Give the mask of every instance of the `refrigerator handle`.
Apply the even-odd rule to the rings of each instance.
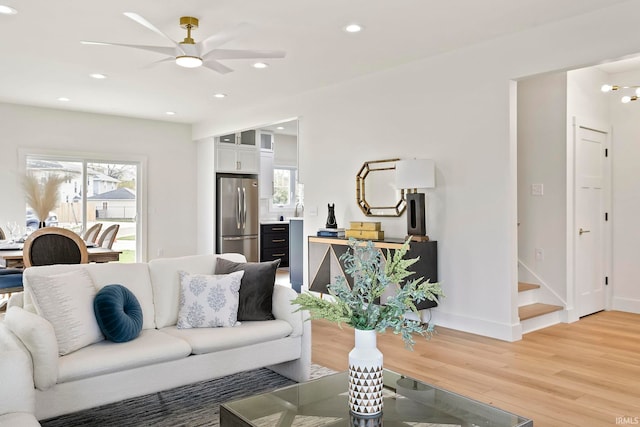
[[[246,189],[244,186],[242,190],[243,192],[243,211],[242,226],[243,230],[246,229],[247,208],[246,199]]]
[[[240,187],[237,187],[237,197],[236,210],[235,208],[236,214],[236,221],[237,229],[241,229],[241,198]]]

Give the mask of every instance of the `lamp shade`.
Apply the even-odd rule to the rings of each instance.
[[[408,160],[401,160],[396,162],[396,188],[401,189],[408,189],[431,188],[435,188],[435,162],[431,159],[412,159]]]

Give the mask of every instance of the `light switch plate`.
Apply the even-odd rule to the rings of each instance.
[[[544,191],[543,186],[543,184],[532,184],[531,187],[531,195],[536,196],[542,196]]]

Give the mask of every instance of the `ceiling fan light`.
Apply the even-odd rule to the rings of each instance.
[[[9,6],[0,4],[0,14],[8,15],[12,15],[17,14],[17,10]]]
[[[182,67],[189,68],[196,68],[201,66],[203,62],[201,58],[193,56],[183,55],[185,56],[180,56],[176,57],[176,64]]]
[[[349,33],[356,33],[362,31],[362,26],[356,23],[352,23],[344,27],[344,31],[348,32]]]

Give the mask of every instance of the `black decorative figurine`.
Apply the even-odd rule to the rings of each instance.
[[[335,229],[337,228],[337,224],[335,216],[335,205],[333,204],[328,204],[328,215],[326,223],[326,228],[330,228]]]

